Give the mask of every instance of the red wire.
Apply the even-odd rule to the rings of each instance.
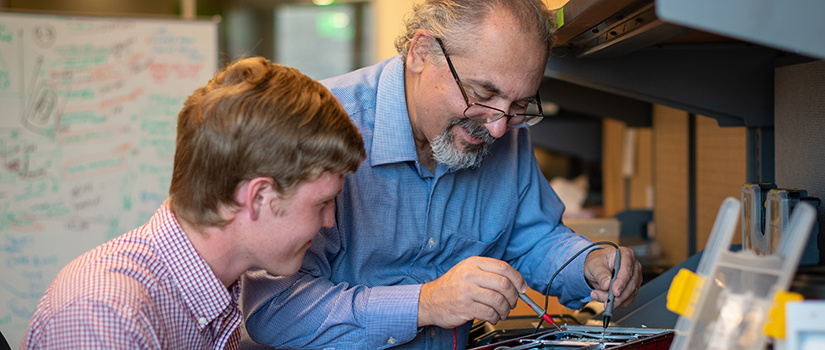
[[[453,328],[454,342],[453,350],[456,350],[457,344],[457,339],[456,328]]]

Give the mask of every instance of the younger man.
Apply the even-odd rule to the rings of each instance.
[[[320,228],[334,225],[334,198],[342,189],[345,174],[355,171],[365,156],[362,138],[339,103],[326,88],[292,68],[277,65],[259,57],[234,62],[189,97],[179,115],[176,148],[170,195],[149,223],[85,253],[63,269],[41,299],[22,342],[20,349],[233,349],[238,347],[237,326],[242,322],[238,304],[240,275],[252,268],[259,268],[277,276],[297,273],[309,244]]]

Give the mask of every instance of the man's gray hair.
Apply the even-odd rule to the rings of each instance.
[[[556,29],[554,15],[547,8],[543,0],[426,0],[422,3],[415,5],[412,12],[405,21],[406,32],[397,38],[395,44],[397,50],[405,61],[413,37],[418,29],[424,29],[428,31],[435,37],[443,39],[450,50],[458,54],[467,49],[477,28],[481,26],[491,11],[498,11],[505,10],[512,14],[522,26],[522,31],[535,33],[537,37],[545,43],[544,52],[549,58],[549,53],[555,41],[554,33]],[[440,51],[433,40],[430,48],[430,52],[440,56]]]

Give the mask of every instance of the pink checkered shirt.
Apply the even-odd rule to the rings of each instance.
[[[112,240],[84,254],[64,267],[40,301],[19,349],[238,349],[239,333],[235,331],[242,320],[237,301],[241,286],[237,282],[227,289],[198,254],[181,229],[165,202],[147,224]]]

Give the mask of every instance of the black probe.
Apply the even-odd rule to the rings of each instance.
[[[614,305],[614,294],[612,288],[619,271],[621,264],[621,254],[619,249],[617,248],[614,260],[614,264],[610,281],[608,289],[608,294],[607,299],[605,303],[605,309],[603,313],[604,319],[603,327],[602,342],[604,341],[606,330],[612,317],[612,313]]]

